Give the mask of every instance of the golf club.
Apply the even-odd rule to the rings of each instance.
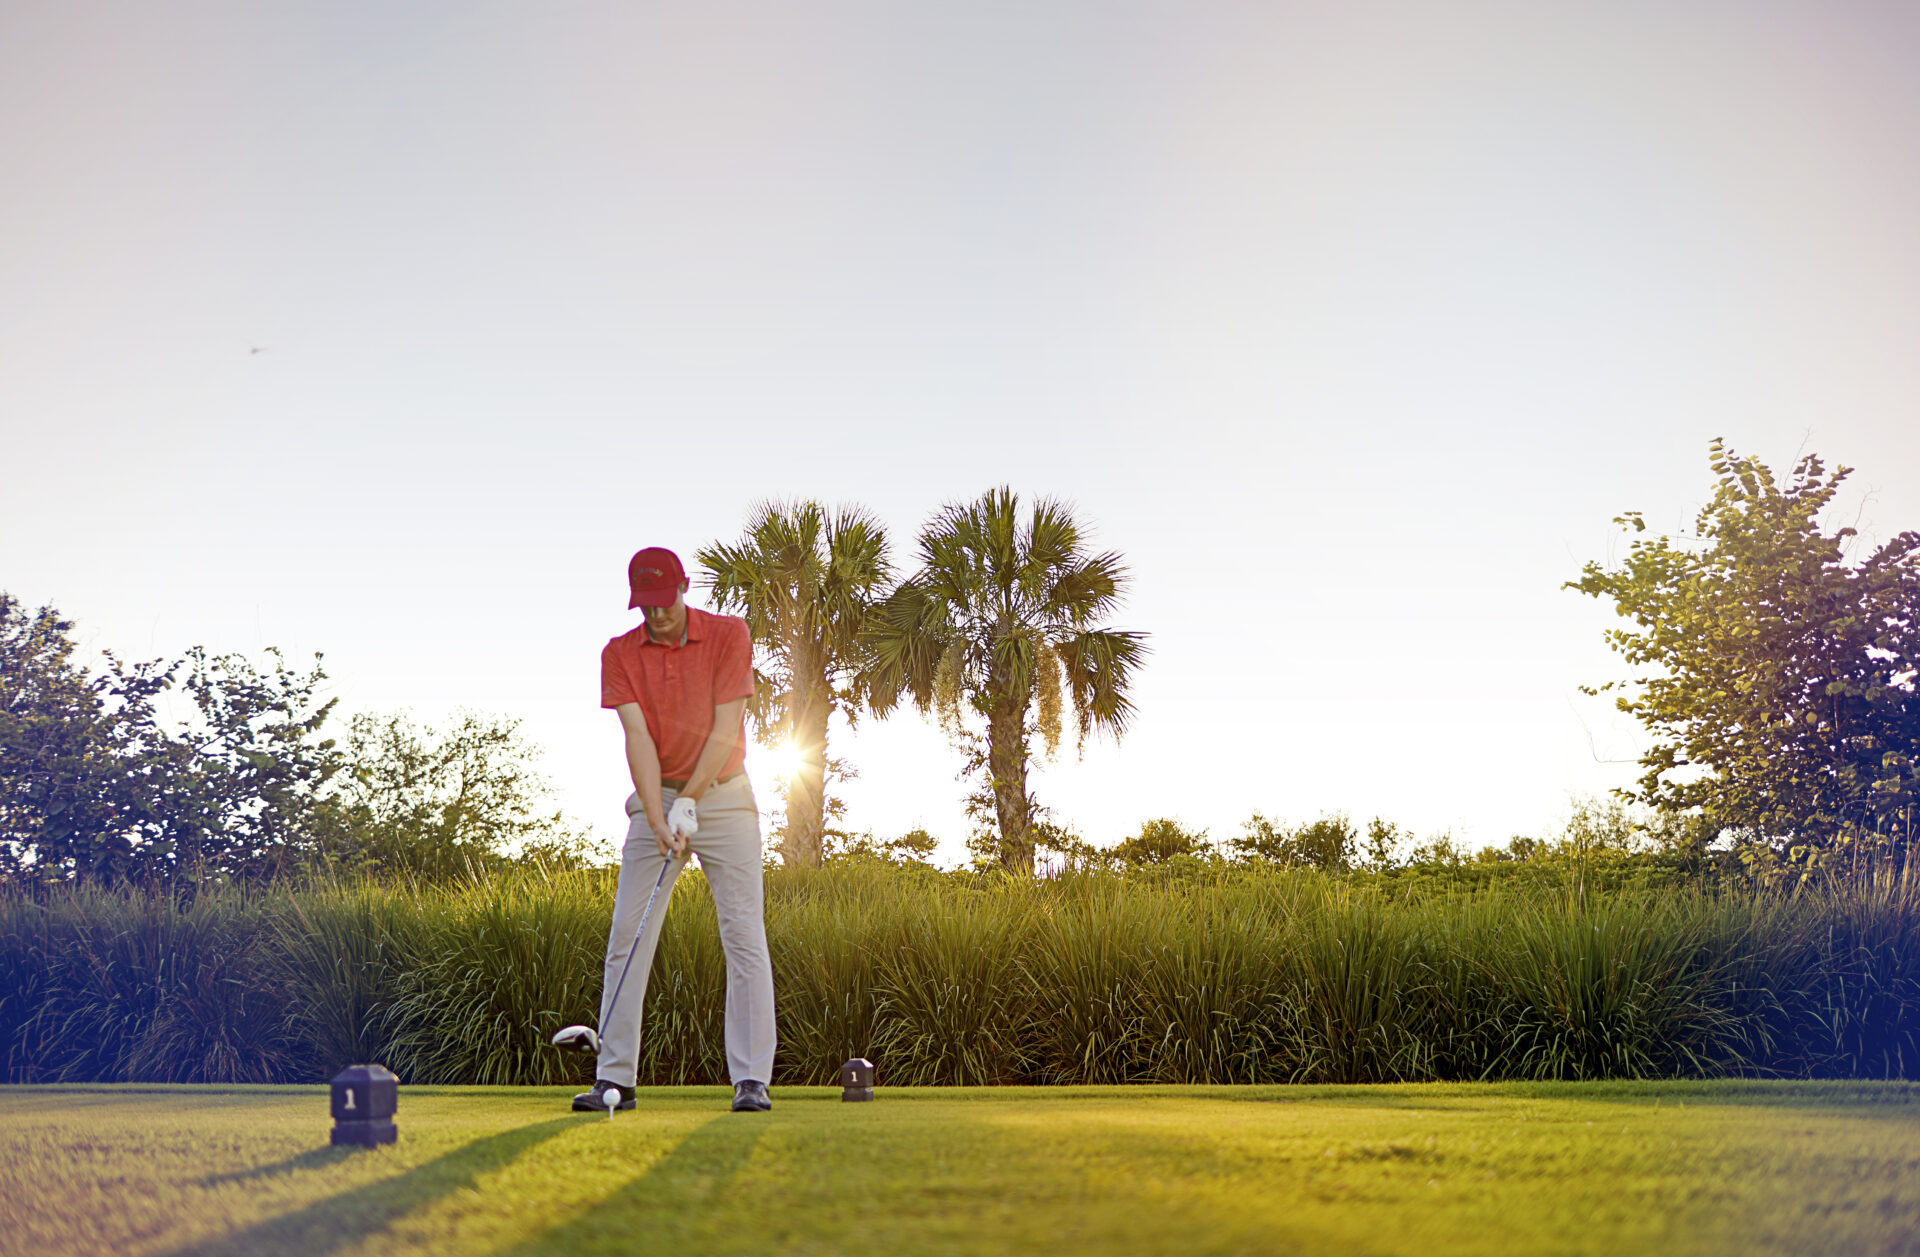
[[[643,937],[667,871],[678,856],[670,856],[663,863],[659,875],[646,903],[638,926],[629,947],[629,952],[614,990],[613,999],[607,1003],[607,1008],[615,1008],[641,937]],[[572,1025],[561,1029],[552,1036],[551,1043],[558,1048],[574,1048],[597,1056],[600,1046],[599,1035],[594,1028],[584,1025]]]

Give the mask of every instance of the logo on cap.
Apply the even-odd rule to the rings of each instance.
[[[675,553],[662,547],[649,547],[635,554],[629,564],[630,608],[670,606],[678,596],[686,580],[683,566]]]

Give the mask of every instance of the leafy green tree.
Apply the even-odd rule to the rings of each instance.
[[[1537,861],[1545,858],[1551,854],[1551,844],[1534,837],[1522,835],[1517,835],[1510,839],[1505,852],[1497,858],[1521,863]]]
[[[1205,831],[1190,831],[1173,819],[1160,818],[1144,822],[1139,832],[1117,844],[1112,850],[1113,857],[1129,867],[1145,867],[1170,863],[1177,855],[1197,856],[1207,854],[1210,850]]]
[[[763,741],[791,743],[797,760],[787,779],[783,855],[788,861],[811,866],[820,864],[827,808],[828,723],[835,709],[857,717],[861,696],[853,684],[867,658],[863,638],[873,606],[890,590],[892,571],[885,528],[867,512],[854,508],[831,510],[811,501],[792,504],[767,503],[757,508],[743,535],[732,544],[715,543],[697,552],[718,609],[743,615],[762,658],[750,711]]]
[[[1048,819],[1043,810],[1035,817],[1031,831],[1036,853],[1036,867],[1044,866],[1053,871],[1110,869],[1121,862],[1116,847],[1097,847],[1071,828]],[[990,830],[980,829],[970,838],[969,847],[976,869],[1000,866],[1000,844]]]
[[[180,662],[125,665],[108,654],[104,668],[90,673],[75,661],[71,625],[49,606],[28,614],[15,598],[0,593],[0,862],[8,879],[167,882],[222,878],[262,880],[296,869],[313,850],[321,793],[340,762],[336,749],[319,734],[333,704],[317,697],[325,673],[289,671],[275,651],[271,668],[262,671],[240,656],[211,656],[196,647]],[[178,682],[192,699],[194,711],[175,728],[161,724],[154,700]]]
[[[1357,851],[1359,834],[1346,815],[1337,813],[1324,816],[1297,829],[1292,840],[1294,863],[1327,871],[1344,871],[1351,867]]]
[[[867,861],[893,864],[931,867],[931,859],[938,846],[938,840],[922,827],[916,827],[897,838],[884,840],[876,838],[871,832],[851,833],[829,829],[826,833],[825,859],[829,861]]]
[[[1244,862],[1289,863],[1291,854],[1291,833],[1286,826],[1267,817],[1262,813],[1256,812],[1242,825],[1242,833],[1227,843],[1228,854]]]
[[[1626,801],[1619,798],[1582,797],[1574,799],[1557,848],[1565,854],[1576,859],[1595,854],[1624,855],[1648,844],[1642,819]]]
[[[1363,868],[1377,872],[1395,867],[1403,835],[1397,825],[1376,815],[1369,821],[1360,858]]]
[[[154,774],[166,784],[161,793],[176,869],[201,879],[214,874],[257,881],[292,873],[309,861],[318,840],[322,802],[327,786],[342,764],[336,744],[321,734],[336,702],[317,693],[325,677],[318,660],[308,673],[288,668],[279,651],[269,648],[264,669],[239,654],[213,655],[195,646],[181,663],[182,685],[194,702],[194,716],[172,736],[154,738],[164,764]]]
[[[1295,827],[1281,825],[1256,812],[1243,825],[1241,835],[1228,844],[1229,852],[1238,859],[1250,862],[1268,862],[1290,867],[1309,867],[1332,871],[1344,871],[1353,865],[1357,850],[1358,832],[1344,814],[1325,815],[1313,822]]]
[[[29,613],[16,598],[0,592],[0,839],[8,880],[127,880],[139,873],[143,845],[152,841],[148,794],[130,730],[151,726],[152,694],[166,682],[141,671],[117,694],[111,677],[92,677],[74,661],[73,625],[49,605]]]
[[[1449,830],[1433,836],[1425,843],[1416,845],[1410,853],[1409,864],[1416,866],[1457,866],[1467,862],[1469,854],[1463,846],[1455,841]]]
[[[868,639],[874,658],[865,679],[873,709],[884,715],[906,696],[923,712],[937,711],[946,729],[964,743],[973,737],[969,719],[985,725],[984,751],[970,758],[969,768],[986,773],[1004,868],[1025,873],[1033,870],[1035,801],[1027,791],[1027,769],[1035,735],[1052,755],[1061,739],[1064,709],[1071,705],[1081,745],[1093,731],[1122,735],[1133,711],[1128,689],[1146,653],[1144,634],[1107,628],[1101,623],[1120,600],[1128,575],[1118,553],[1089,553],[1083,531],[1066,504],[1043,498],[1023,513],[1018,495],[1002,486],[969,503],[946,506],[923,528],[918,539],[920,566],[876,611]]]
[[[1914,831],[1920,774],[1920,532],[1902,532],[1856,563],[1846,556],[1854,528],[1825,532],[1820,521],[1850,469],[1827,470],[1818,457],[1803,458],[1785,486],[1759,460],[1739,456],[1715,440],[1710,459],[1718,487],[1688,537],[1650,537],[1638,511],[1615,520],[1636,535],[1625,563],[1614,569],[1590,562],[1570,588],[1614,600],[1618,613],[1637,627],[1609,631],[1608,642],[1629,662],[1649,670],[1629,687],[1610,682],[1587,692],[1623,689],[1617,707],[1640,721],[1653,736],[1633,798],[1668,812],[1698,815],[1708,827],[1805,856],[1860,838],[1907,845]]]
[[[416,725],[404,714],[357,715],[351,723],[346,772],[333,799],[333,831],[323,853],[333,866],[379,875],[441,880],[483,872],[527,851],[573,859],[585,850],[585,836],[572,830],[558,810],[547,810],[548,787],[534,766],[539,751],[518,734],[518,720],[463,711],[444,733]]]

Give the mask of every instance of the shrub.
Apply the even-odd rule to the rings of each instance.
[[[1405,868],[1353,875],[1182,858],[1130,872],[1071,867],[1042,879],[855,859],[768,872],[768,926],[778,996],[778,1082],[825,1083],[850,1055],[874,1058],[889,1083],[1346,1082],[1429,1079],[1568,1079],[1744,1075],[1909,1078],[1920,1072],[1920,874],[1891,869],[1794,885],[1683,880],[1654,856],[1574,867],[1542,861]],[[163,894],[80,889],[0,896],[0,1055],[9,1081],[316,1081],[355,1059],[384,1060],[412,1083],[588,1082],[593,1062],[545,1046],[552,1029],[596,1016],[613,872],[521,866],[482,879],[392,887],[338,881],[294,891],[205,890],[188,904]],[[675,885],[645,1001],[643,1083],[724,1081],[724,964],[705,880],[692,870]]]

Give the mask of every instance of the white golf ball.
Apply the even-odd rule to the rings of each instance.
[[[608,1088],[603,1095],[608,1109],[610,1119],[622,1099],[621,1092],[616,1088]]]

